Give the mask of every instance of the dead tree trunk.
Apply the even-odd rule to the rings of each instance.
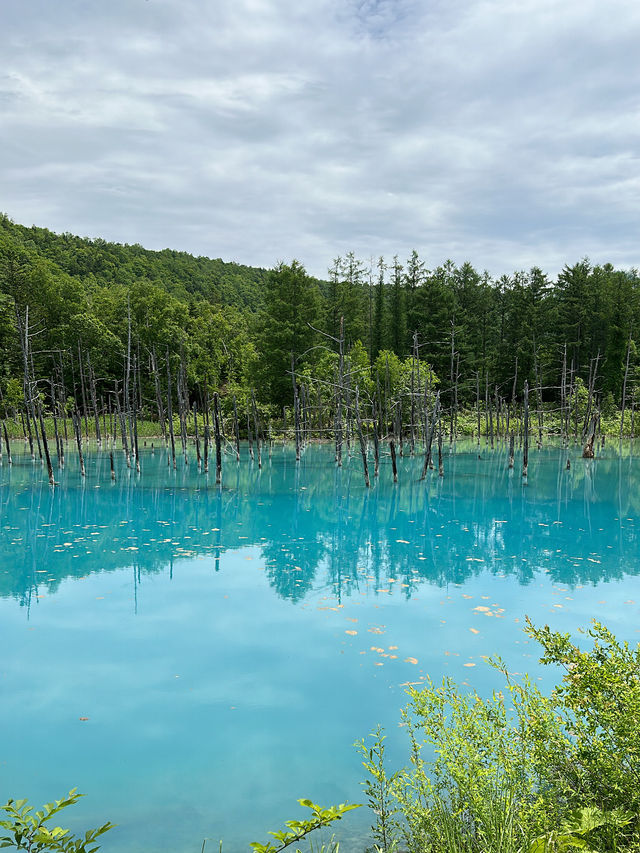
[[[568,442],[568,417],[567,394],[567,347],[565,342],[563,349],[563,358],[561,380],[561,432],[562,438]]]
[[[117,381],[114,383],[115,387],[115,402],[117,415],[120,425],[122,444],[122,449],[124,453],[127,465],[127,467],[131,467],[128,444],[127,429],[122,409],[120,405],[118,387]]]
[[[476,405],[477,427],[477,444],[480,445],[481,422],[480,403],[480,393],[479,374],[479,370],[476,370]]]
[[[137,387],[136,383],[134,381],[133,398],[133,408],[132,414],[133,428],[133,450],[135,458],[136,469],[137,473],[141,472],[138,438],[138,433],[137,416],[138,410]],[[135,373],[137,359],[134,356],[134,377]]]
[[[416,409],[415,400],[416,392],[415,383],[417,354],[417,333],[414,331],[413,340],[412,360],[411,381],[410,431],[409,439],[410,447],[410,455],[413,456],[415,452],[416,426]]]
[[[626,393],[628,377],[631,342],[631,332],[630,332],[627,349],[625,370],[623,382],[621,409],[620,432],[620,442],[622,442],[623,437],[624,421],[626,401]]]
[[[588,437],[583,449],[582,457],[586,459],[594,459],[594,446],[596,434],[597,417],[594,417],[591,422],[588,431],[587,430]]]
[[[43,444],[48,475],[50,485],[55,486],[54,476],[49,449],[45,426],[41,405],[39,404],[38,409],[39,421]]]
[[[374,477],[379,476],[379,439],[378,428],[377,407],[374,399],[372,413],[373,440],[374,442]]]
[[[247,397],[246,409],[247,427],[247,434],[249,453],[251,461],[254,461],[253,441],[251,429],[250,416],[249,401]]]
[[[210,433],[208,424],[205,423],[204,428],[204,436],[203,459],[203,470],[206,475],[208,472],[209,466],[208,457],[209,453]]]
[[[80,342],[78,342],[78,354],[82,402],[83,408],[83,417],[85,429],[85,436],[87,443],[89,439],[88,426],[88,411],[87,398],[85,386],[85,374],[83,364],[81,348]]]
[[[181,431],[181,441],[185,464],[188,465],[188,448],[187,425],[188,397],[186,375],[186,365],[183,347],[181,350],[181,356],[177,387],[178,397],[180,427]]]
[[[6,425],[6,421],[3,420],[3,429],[6,451],[8,464],[11,465],[12,463],[11,449],[8,434]]]
[[[432,417],[425,443],[425,455],[421,479],[425,479],[426,476],[431,463],[432,443],[435,430],[440,414],[440,392],[438,391],[436,395]]]
[[[24,372],[23,383],[23,390],[25,405],[25,415],[26,425],[31,457],[33,461],[35,458],[33,438],[30,419],[30,411],[33,407],[32,392],[29,367],[29,307],[27,306],[25,312],[25,317],[24,328],[21,330],[21,321],[19,312],[16,309],[16,314],[23,357]],[[33,424],[37,434],[35,415],[33,411]],[[40,451],[39,438],[38,440],[38,446]],[[42,458],[41,451],[40,458]]]
[[[233,398],[234,429],[235,442],[236,452],[236,460],[239,461],[240,459],[240,438],[239,423],[237,411],[237,406],[235,394],[234,393]]]
[[[94,413],[96,429],[96,438],[98,445],[102,445],[102,438],[99,417],[99,412],[97,399],[96,380],[94,371],[91,364],[89,352],[87,350],[87,368],[90,394]]]
[[[200,441],[198,428],[197,413],[197,405],[194,400],[193,408],[194,430],[194,434],[196,447],[196,451],[197,467],[200,468],[202,463],[201,456]]]
[[[165,423],[165,414],[162,399],[160,379],[155,348],[155,345],[151,351],[150,355],[151,363],[151,368],[154,378],[154,384],[158,417],[162,435],[165,445],[167,444],[167,435]]]
[[[57,407],[56,393],[53,378],[50,379],[51,401],[51,406],[54,430],[54,434],[56,446],[56,451],[58,466],[59,468],[63,467],[63,455],[61,438],[59,434],[56,411]]]
[[[216,458],[216,484],[221,485],[222,465],[221,436],[221,419],[218,393],[214,392],[214,426],[215,436]]]
[[[335,460],[338,466],[342,467],[342,445],[343,439],[342,416],[342,398],[344,378],[344,317],[341,317],[340,322],[339,355],[338,374],[335,392],[335,448],[336,446]]]
[[[600,357],[600,350],[599,349],[594,364],[592,359],[590,363],[589,384],[587,406],[583,426],[583,432],[582,437],[584,442],[589,432],[591,421],[591,416],[598,370],[598,366]]]
[[[363,469],[365,484],[368,489],[370,484],[366,446],[365,438],[363,434],[362,425],[359,407],[359,393],[358,386],[356,383],[355,394],[355,407],[356,425],[363,464]]]
[[[79,412],[78,412],[77,407],[72,415],[74,431],[77,445],[80,469],[80,473],[82,477],[85,477],[85,465],[82,451],[81,428],[81,424]]]
[[[450,424],[449,438],[451,443],[453,440],[454,405],[453,401],[454,395],[454,378],[455,356],[455,321],[452,317],[451,322],[451,340],[450,363],[450,387],[451,401]]]
[[[166,357],[167,375],[167,410],[170,441],[171,457],[171,461],[174,469],[176,469],[176,458],[175,443],[172,398],[172,383],[169,352],[167,347]]]
[[[529,438],[529,389],[527,380],[525,380],[524,389],[524,412],[523,435],[523,463],[522,476],[527,479],[528,473],[528,460]]]
[[[256,436],[256,442],[258,461],[258,467],[261,468],[261,436],[260,425],[254,391],[255,390],[251,389],[251,400],[255,434]]]

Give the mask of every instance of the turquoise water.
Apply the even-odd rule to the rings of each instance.
[[[42,468],[15,446],[13,467],[0,466],[0,799],[26,796],[38,804],[76,787],[87,795],[68,815],[76,829],[111,819],[120,826],[104,838],[104,851],[198,851],[204,837],[225,839],[225,852],[234,853],[301,812],[294,800],[305,796],[325,804],[363,800],[361,759],[351,745],[380,722],[387,728],[389,756],[400,765],[407,756],[398,710],[406,704],[405,684],[450,676],[484,693],[500,682],[482,657],[500,653],[515,672],[529,671],[546,688],[556,676],[537,664],[537,648],[522,631],[525,616],[574,633],[596,616],[623,638],[638,641],[640,589],[640,465],[628,449],[606,448],[590,463],[571,450],[572,469],[565,471],[566,451],[547,449],[531,453],[528,484],[507,468],[506,451],[460,445],[445,461],[446,476],[419,481],[421,460],[400,459],[399,484],[393,486],[388,459],[383,461],[379,481],[367,492],[356,455],[337,470],[329,448],[309,447],[298,466],[290,447],[276,446],[262,465],[225,460],[222,491],[193,465],[170,471],[163,451],[144,450],[141,476],[127,470],[121,452],[116,455],[117,481],[110,483],[108,453],[89,452],[84,483],[71,453],[57,489],[51,491]],[[370,816],[361,808],[338,826],[344,852],[365,850]]]

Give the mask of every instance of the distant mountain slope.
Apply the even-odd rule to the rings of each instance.
[[[187,253],[167,249],[160,251],[147,250],[138,244],[117,244],[98,239],[93,240],[68,234],[57,234],[45,228],[24,226],[14,223],[6,216],[0,214],[0,254],[12,249],[26,252],[30,257],[39,256],[74,278],[82,280],[91,279],[92,283],[104,286],[114,283],[122,285],[145,279],[160,285],[173,295],[184,301],[205,299],[210,302],[235,306],[255,313],[262,307],[267,274],[267,270],[205,257],[196,257]]]

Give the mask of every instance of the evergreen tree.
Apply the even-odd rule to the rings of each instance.
[[[279,406],[290,402],[293,394],[291,371],[292,354],[297,369],[314,356],[309,353],[316,342],[317,335],[310,326],[317,327],[321,316],[321,304],[319,291],[315,283],[307,274],[302,264],[295,260],[290,264],[279,263],[271,272],[268,279],[265,314],[263,319],[260,346],[261,372],[263,379],[263,395]]]
[[[386,293],[385,276],[386,266],[382,255],[378,260],[377,266],[378,272],[374,298],[374,315],[372,335],[372,363],[375,361],[380,351],[386,348],[388,335],[388,321],[386,299]]]
[[[416,250],[414,249],[407,263],[405,278],[406,301],[406,317],[408,337],[412,339],[413,333],[417,330],[419,317],[416,302],[416,296],[426,277],[425,263],[421,261]]]
[[[407,339],[406,304],[403,274],[403,268],[396,255],[393,260],[389,297],[389,341],[391,350],[400,357],[404,357],[408,352]]]

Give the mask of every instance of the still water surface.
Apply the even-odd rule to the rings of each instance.
[[[110,481],[108,453],[89,453],[84,483],[71,456],[55,490],[49,489],[44,471],[15,445],[13,466],[0,466],[0,799],[25,796],[38,804],[76,787],[86,795],[66,821],[78,829],[109,819],[120,825],[103,839],[103,850],[118,853],[199,851],[203,838],[224,839],[227,853],[238,852],[299,813],[298,796],[324,803],[363,801],[361,760],[352,745],[380,722],[387,728],[389,757],[399,765],[408,759],[398,710],[406,704],[406,684],[448,676],[485,694],[501,682],[482,657],[500,653],[513,671],[529,673],[547,688],[557,675],[538,666],[537,648],[522,631],[525,616],[573,633],[597,616],[623,639],[638,641],[640,589],[640,464],[628,449],[604,449],[598,459],[586,463],[571,449],[572,468],[565,471],[567,451],[548,449],[531,453],[528,484],[507,468],[506,452],[467,444],[445,459],[446,475],[419,481],[421,460],[400,459],[399,484],[393,484],[387,459],[372,490],[365,490],[357,456],[336,470],[329,447],[310,447],[297,466],[291,448],[277,446],[262,465],[225,461],[222,491],[193,465],[170,471],[163,451],[144,451],[141,476],[127,470],[119,453],[116,483]],[[337,825],[345,853],[364,851],[370,817],[362,808]]]

